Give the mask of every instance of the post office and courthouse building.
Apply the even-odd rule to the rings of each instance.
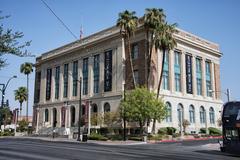
[[[124,84],[126,84],[126,89],[130,89],[131,85],[128,80],[130,73],[130,67],[125,61],[125,57],[124,42],[119,32],[119,28],[114,26],[84,38],[58,48],[43,54],[36,58],[36,73],[34,103],[34,119],[36,130],[40,133],[46,130],[56,129],[67,128],[76,127],[78,123],[79,101],[79,77],[82,77],[82,115],[88,115],[88,106],[91,106],[91,112],[99,113],[103,113],[111,111],[117,111],[121,100],[123,98]],[[167,106],[168,115],[162,122],[157,124],[157,128],[169,126],[179,129],[179,124],[181,120],[187,119],[191,124],[187,127],[187,132],[198,133],[200,128],[213,127],[217,127],[217,121],[220,117],[220,113],[222,105],[221,94],[213,91],[220,91],[220,61],[221,55],[218,44],[209,41],[182,30],[178,28],[178,33],[174,34],[177,44],[174,50],[167,52],[164,64],[163,73],[163,77],[160,94]],[[146,84],[147,74],[146,60],[147,52],[147,40],[145,31],[143,26],[140,26],[131,40],[131,45],[134,73],[137,84],[142,85]],[[162,52],[158,51],[153,53],[153,61],[150,84],[152,90],[156,92],[161,68],[161,62]]]

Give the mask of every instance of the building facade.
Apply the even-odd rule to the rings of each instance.
[[[129,53],[125,52],[124,47],[124,42],[117,27],[112,27],[92,35],[43,54],[36,59],[36,76],[35,81],[34,112],[34,120],[37,133],[54,128],[62,129],[77,126],[79,111],[79,97],[80,89],[79,76],[82,80],[81,90],[82,100],[82,114],[86,123],[89,112],[93,113],[103,113],[113,111],[117,111],[120,102],[123,96],[124,87],[125,85],[127,90],[132,88],[130,69],[129,63],[125,58]],[[178,29],[178,33],[174,34],[177,44],[176,48],[165,54],[163,73],[162,86],[160,93],[168,109],[168,114],[165,120],[157,124],[157,128],[169,126],[179,129],[179,123],[186,119],[191,123],[186,132],[197,133],[200,128],[213,127],[217,127],[217,121],[220,117],[222,102],[220,93],[215,91],[220,91],[220,61],[221,55],[218,45],[191,34],[182,30]],[[131,38],[131,53],[136,83],[140,85],[145,85],[147,77],[146,57],[147,53],[147,41],[143,26],[140,26],[136,32],[135,36]],[[162,55],[161,51],[153,52],[153,56],[150,79],[151,90],[156,91],[161,69]]]

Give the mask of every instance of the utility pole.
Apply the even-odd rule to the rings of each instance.
[[[126,113],[125,108],[124,106],[124,110],[123,113],[124,111],[123,115],[124,129],[123,140],[126,141]],[[126,100],[125,97],[126,97],[125,88],[126,84],[124,84],[124,102]]]

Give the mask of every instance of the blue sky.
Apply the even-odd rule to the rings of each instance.
[[[228,87],[231,91],[231,98],[235,100],[240,100],[240,72],[236,71],[240,68],[240,46],[239,42],[240,32],[240,0],[203,0],[199,1],[189,0],[120,0],[60,0],[45,0],[48,4],[55,12],[68,26],[75,35],[79,36],[80,28],[83,24],[84,37],[111,26],[115,25],[118,13],[126,9],[136,11],[138,16],[143,16],[145,8],[155,7],[164,9],[167,16],[167,20],[171,23],[178,23],[178,27],[208,40],[218,43],[223,54],[221,61],[221,83],[222,91],[226,91]],[[3,21],[4,26],[12,29],[16,31],[22,31],[25,35],[21,41],[25,41],[32,40],[31,46],[27,49],[32,53],[38,56],[43,53],[71,42],[75,40],[72,36],[43,4],[40,0],[0,0],[0,9],[3,15],[11,15],[11,17]],[[10,105],[14,108],[19,106],[18,102],[14,100],[14,90],[21,86],[26,86],[26,76],[20,73],[19,69],[21,64],[27,61],[35,63],[35,58],[22,58],[14,56],[5,56],[9,65],[0,71],[0,83],[6,83],[9,78],[14,75],[19,76],[11,81],[7,89],[5,98],[10,100]],[[30,114],[32,113],[34,82],[34,74],[30,75],[30,98],[29,102],[30,110]],[[226,96],[222,94],[223,100],[226,101]],[[25,114],[25,103],[24,105],[23,114]]]

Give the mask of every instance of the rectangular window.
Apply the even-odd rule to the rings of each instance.
[[[100,64],[99,66],[100,62],[100,55],[98,54],[96,55],[94,55],[94,65],[93,69],[94,79],[94,93],[99,93],[99,78],[100,66],[99,68]]]
[[[83,68],[82,72],[83,76],[83,95],[87,95],[88,93],[88,58],[84,58],[83,61]]]
[[[164,63],[163,72],[163,76],[162,79],[163,77],[162,81],[163,85],[163,89],[168,90],[169,90],[169,55],[166,51],[164,54],[165,54]]]
[[[57,66],[55,69],[55,99],[58,99],[59,97],[59,88],[60,74],[60,66]]]
[[[69,65],[68,64],[64,64],[64,76],[63,74],[64,78],[64,86],[63,97],[65,97],[65,99],[68,95],[68,69]]]
[[[196,58],[196,74],[197,88],[197,95],[202,95],[202,67],[201,58]]]
[[[174,56],[175,56],[174,59],[175,60],[174,63],[174,70],[175,74],[174,72],[175,78],[175,91],[180,92],[181,92],[181,53],[177,51],[173,52],[175,53]]]
[[[137,85],[139,85],[139,71],[138,70],[134,70],[134,76],[136,84]]]
[[[46,88],[46,100],[50,100],[51,96],[51,81],[52,73],[52,69],[47,69],[47,73]]]
[[[112,50],[108,51],[105,52],[104,67],[104,91],[107,92],[112,90]]]
[[[36,71],[35,80],[35,90],[34,99],[34,103],[38,103],[40,99],[40,95],[41,81],[41,71],[37,72]]]
[[[138,58],[139,48],[138,49],[138,44],[133,44],[132,47],[131,51],[131,55],[133,60]]]
[[[73,96],[77,96],[77,91],[78,83],[77,79],[78,81],[78,61],[74,61],[73,64],[73,71],[72,75],[73,79],[73,87],[72,94]]]
[[[211,62],[207,61],[205,63],[206,77],[206,89],[207,95],[208,97],[212,97],[212,95],[211,88],[212,90],[211,81],[211,72],[210,65],[211,67]]]
[[[185,57],[186,67],[186,90],[188,94],[193,94],[192,78],[192,56],[188,54],[187,53]]]

